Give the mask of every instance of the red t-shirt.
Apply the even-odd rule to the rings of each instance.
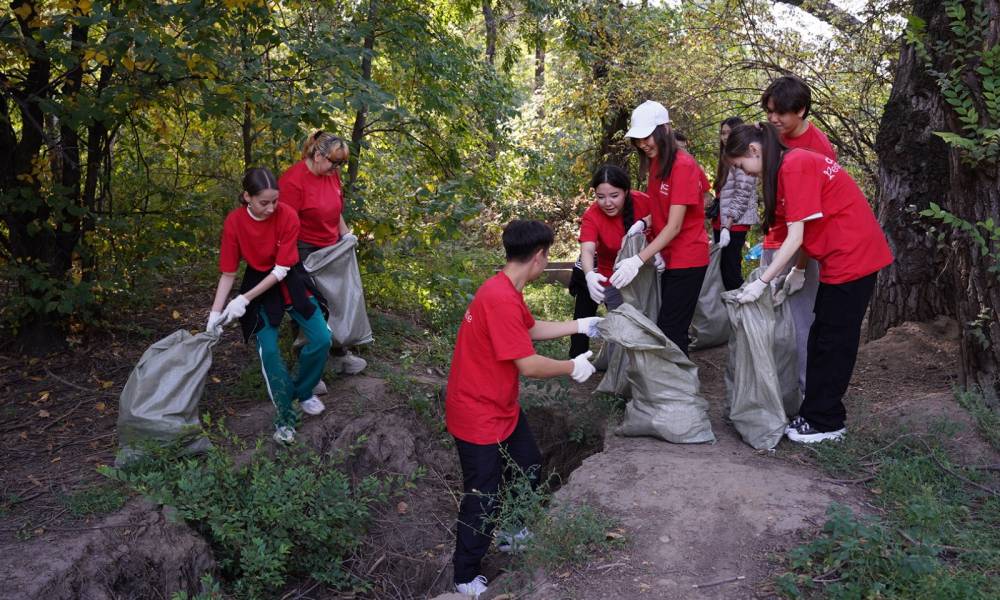
[[[595,201],[585,212],[582,218],[579,240],[580,243],[589,242],[595,243],[597,247],[597,260],[596,271],[609,278],[613,272],[614,262],[621,247],[621,241],[625,234],[624,223],[622,213],[609,218]],[[635,221],[643,218],[649,214],[649,198],[646,193],[633,189],[630,194],[633,202],[633,213]]]
[[[229,213],[224,222],[219,260],[220,271],[224,273],[233,273],[238,269],[240,260],[245,260],[249,266],[258,271],[271,271],[275,265],[291,267],[299,261],[297,245],[299,230],[299,220],[294,211],[279,201],[273,214],[263,221],[257,221],[249,214],[247,206],[242,205]]]
[[[789,223],[805,220],[802,249],[820,263],[820,282],[838,284],[856,280],[875,272],[891,263],[893,258],[884,234],[867,201],[857,184],[837,162],[826,156],[803,150],[791,150],[786,154],[778,175],[778,196],[776,212],[781,212]],[[821,216],[804,220],[817,214]]]
[[[279,180],[280,201],[295,209],[301,224],[299,239],[307,243],[320,247],[326,247],[334,244],[340,239],[339,226],[343,208],[343,203],[340,177],[336,171],[327,176],[318,176],[309,171],[305,161],[300,161],[283,173]]]
[[[482,284],[468,307],[458,332],[446,393],[446,422],[448,431],[458,439],[474,444],[487,445],[499,443],[509,437],[517,424],[519,413],[519,372],[514,361],[536,354],[529,332],[535,322],[523,299],[506,274],[500,272]]]
[[[670,207],[675,204],[688,206],[680,231],[674,239],[660,252],[668,269],[674,269],[707,266],[709,257],[709,247],[704,225],[705,220],[703,194],[708,190],[707,178],[693,157],[684,151],[678,151],[669,177],[665,182],[658,177],[659,165],[655,157],[650,166],[647,188],[652,224],[652,235],[657,235],[667,223]]]
[[[836,161],[838,157],[836,151],[825,134],[811,122],[808,122],[806,132],[794,138],[782,136],[780,141],[790,148],[800,148],[816,152]],[[778,220],[776,215],[775,223],[770,228],[763,241],[763,249],[778,249],[787,236],[787,228],[784,220]]]

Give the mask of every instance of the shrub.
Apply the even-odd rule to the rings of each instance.
[[[294,447],[269,457],[260,441],[247,461],[240,465],[218,442],[203,458],[181,457],[179,446],[151,450],[147,459],[126,469],[101,468],[103,473],[160,503],[173,507],[178,515],[210,541],[224,578],[232,583],[234,592],[240,597],[259,597],[280,588],[290,576],[305,575],[338,588],[358,585],[344,565],[360,543],[370,517],[369,506],[384,497],[383,486],[375,478],[367,478],[352,489],[348,476],[310,450]]]

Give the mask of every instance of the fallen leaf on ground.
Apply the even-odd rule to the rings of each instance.
[[[26,440],[28,439],[28,435],[27,431],[21,431],[19,435],[19,436],[22,440]]]
[[[107,409],[107,405],[103,402],[97,402],[95,405],[95,409],[99,412],[103,412]]]
[[[48,400],[50,393],[49,391],[44,391],[39,393],[39,400],[42,401]]]
[[[50,414],[47,410],[41,409],[37,414],[38,417],[42,418],[46,418],[50,416]]]
[[[28,475],[27,478],[30,481],[35,485],[39,487],[43,487],[42,483],[38,478],[33,475]]]
[[[624,538],[624,534],[618,531],[607,531],[606,534],[606,539],[611,540],[615,540]]]
[[[401,515],[405,514],[407,513],[409,508],[407,503],[403,501],[400,501],[397,505],[397,513]]]
[[[173,319],[175,320],[179,320],[181,317],[179,311],[175,310],[171,313]]]

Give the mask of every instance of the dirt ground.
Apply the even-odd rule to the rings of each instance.
[[[626,547],[571,569],[537,576],[529,593],[536,598],[700,598],[769,597],[766,581],[776,567],[768,554],[783,551],[817,529],[830,500],[860,506],[863,501],[856,488],[827,481],[783,442],[774,454],[755,452],[721,418],[725,348],[695,353],[718,444],[680,447],[649,439],[606,437],[603,450],[583,462],[556,496],[560,502],[585,501],[603,508],[624,526]],[[114,461],[117,397],[135,362],[149,344],[178,328],[201,329],[203,306],[187,291],[164,289],[161,305],[134,319],[131,330],[82,337],[72,350],[39,360],[0,354],[0,391],[3,395],[0,447],[0,597],[74,597],[30,594],[20,585],[56,573],[75,551],[82,560],[111,546],[127,559],[139,533],[157,528],[159,509],[132,501],[114,515],[73,516],[72,495],[102,482],[94,467]],[[325,415],[305,421],[302,440],[324,452],[349,446],[362,434],[369,440],[348,466],[357,477],[370,473],[421,474],[416,485],[379,508],[371,534],[353,562],[353,569],[372,580],[374,598],[426,598],[446,591],[450,584],[451,530],[461,487],[454,451],[439,419],[445,367],[409,374],[429,402],[419,407],[408,400],[414,390],[395,390],[377,373],[393,369],[390,356],[380,356],[377,344],[365,353],[371,364],[367,375],[331,380]],[[943,320],[928,324],[906,324],[862,348],[848,400],[849,427],[864,427],[868,419],[925,426],[940,417],[969,422],[951,395],[956,356],[954,323]],[[227,417],[230,429],[247,438],[270,433],[272,408],[261,391],[246,387],[245,365],[254,363],[253,351],[234,339],[217,347],[204,410]],[[568,444],[566,423],[547,411],[535,411],[529,416],[550,464],[565,477],[587,455],[602,448]],[[189,566],[206,564],[201,547],[196,558],[159,569],[165,598],[172,591],[169,577],[196,577]],[[351,598],[305,580],[286,589],[289,598]],[[105,570],[96,585],[108,598],[135,597]],[[969,426],[954,440],[972,459],[985,452]],[[490,555],[485,569],[491,578],[507,569],[506,558]],[[573,392],[578,401],[587,402],[595,380]]]

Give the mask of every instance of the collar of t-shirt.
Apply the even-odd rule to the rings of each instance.
[[[249,204],[245,206],[249,215],[254,221],[261,222],[268,219],[268,217],[267,216],[263,217],[258,217],[254,214],[250,208]]]

